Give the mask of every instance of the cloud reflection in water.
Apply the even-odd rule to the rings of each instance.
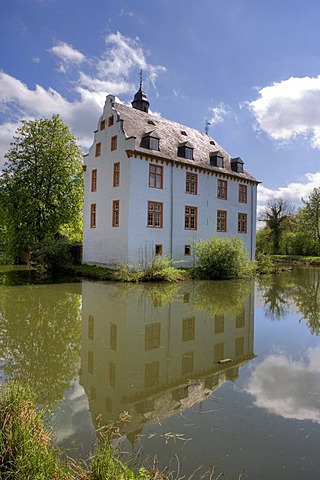
[[[247,386],[246,391],[255,397],[254,405],[261,408],[266,408],[270,413],[279,415],[286,419],[309,420],[320,424],[320,346],[307,349],[307,358],[304,360],[295,360],[280,353],[271,355],[265,358],[262,362],[258,364],[250,378]]]

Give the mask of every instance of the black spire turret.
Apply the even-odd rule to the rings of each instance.
[[[139,74],[140,80],[140,85],[139,89],[134,96],[134,98],[132,102],[131,101],[133,109],[134,108],[145,112],[148,113],[149,105],[149,101],[148,101],[146,93],[142,90],[142,71],[141,69]]]

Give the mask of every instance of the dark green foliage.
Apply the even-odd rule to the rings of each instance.
[[[275,273],[277,269],[277,268],[271,257],[268,255],[259,253],[256,257],[256,272],[259,274],[266,274]]]
[[[81,237],[83,186],[81,151],[69,129],[62,121],[58,115],[54,115],[51,119],[43,119],[31,121],[23,121],[22,126],[18,128],[10,150],[6,155],[6,162],[0,180],[1,231],[7,254],[15,263],[25,259],[20,257],[22,252],[28,255],[31,249],[49,237],[53,237],[59,232],[66,232],[72,240]]]
[[[196,267],[195,271],[198,276],[208,279],[218,279],[239,278],[251,276],[254,270],[254,263],[249,261],[246,251],[244,249],[242,241],[237,236],[231,239],[225,238],[220,239],[216,237],[212,237],[207,241],[200,241],[195,244],[196,254]]]
[[[50,238],[46,239],[35,247],[32,256],[32,260],[39,266],[41,266],[50,273],[56,275],[70,271],[72,258],[71,253],[71,245],[64,236],[57,235],[55,238]]]
[[[156,282],[160,281],[173,282],[181,280],[185,277],[184,272],[172,266],[172,261],[168,258],[160,256],[157,256],[143,268],[131,268],[127,265],[120,265],[115,275],[115,278],[123,282]]]

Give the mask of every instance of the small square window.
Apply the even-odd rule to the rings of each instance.
[[[162,244],[156,244],[155,247],[155,254],[156,256],[160,255],[161,257],[162,253]]]
[[[184,248],[184,255],[189,256],[191,255],[191,245],[185,245]]]

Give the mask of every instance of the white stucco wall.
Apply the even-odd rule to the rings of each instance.
[[[228,200],[217,199],[217,187],[218,175],[198,169],[187,169],[198,175],[197,195],[186,194],[186,174],[187,170],[184,166],[169,162],[159,163],[163,168],[163,189],[149,188],[149,163],[157,164],[155,160],[132,156],[128,158],[125,150],[135,150],[135,138],[126,139],[116,112],[112,106],[114,96],[108,96],[94,136],[94,142],[85,160],[86,169],[85,182],[83,263],[111,264],[126,263],[133,265],[140,261],[148,261],[153,257],[156,244],[162,244],[163,255],[172,255],[175,263],[183,266],[192,264],[193,255],[185,256],[183,247],[201,239],[205,240],[214,235],[218,237],[228,236],[230,238],[236,235],[242,239],[250,258],[254,258],[255,244],[257,185],[231,176],[220,177],[228,182]],[[163,206],[163,228],[151,228],[147,226],[147,215],[148,201],[162,202]],[[188,230],[184,229],[185,206],[193,206],[198,208],[198,220],[197,230]],[[227,210],[227,232],[217,232],[217,210]],[[112,227],[112,203],[115,199],[120,201],[120,227]],[[238,233],[238,213],[247,213],[247,234]],[[120,187],[113,187],[113,166],[115,162],[120,162]],[[247,184],[247,203],[239,203],[239,183]],[[90,206],[96,203],[96,228],[90,228]],[[97,192],[91,192],[91,177],[93,169],[97,169]],[[110,151],[111,138],[116,135],[118,140],[117,150]],[[101,156],[95,157],[95,145],[101,141]],[[114,114],[114,125],[108,128],[108,118]],[[99,126],[102,119],[106,120],[105,130],[100,131]]]

